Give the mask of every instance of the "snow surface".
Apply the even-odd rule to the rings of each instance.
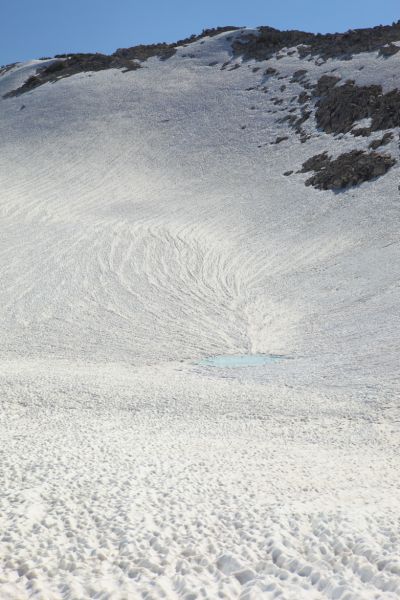
[[[310,82],[329,72],[361,84],[380,83],[388,90],[398,85],[400,55],[382,59],[376,53],[361,54],[348,61],[299,60],[297,53],[263,64],[232,59],[225,34],[180,48],[170,60],[149,59],[139,71],[125,73],[115,70],[77,75],[0,102],[0,279],[0,423],[0,599],[78,599],[196,598],[373,600],[400,597],[399,393],[400,207],[398,164],[384,177],[337,195],[304,187],[305,174],[283,177],[285,170],[298,170],[306,158],[327,149],[332,155],[367,146],[371,139],[327,135],[315,129],[311,120],[303,125],[312,137],[303,145],[287,126],[276,122],[302,88],[290,78],[299,67],[307,69]],[[282,354],[292,358],[248,369],[215,370],[198,362],[215,354]],[[15,67],[0,77],[0,96],[19,86],[39,65],[34,61]],[[385,150],[398,157],[398,135]],[[263,75],[267,65],[280,71],[275,78]],[[291,138],[277,145],[271,143],[282,134]]]
[[[202,359],[198,364],[205,366],[209,366],[219,368],[232,368],[251,367],[263,365],[283,359],[285,357],[277,355],[261,354],[246,354],[240,355],[219,355]]]

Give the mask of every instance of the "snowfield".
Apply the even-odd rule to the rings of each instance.
[[[307,175],[296,173],[307,158],[326,150],[333,155],[367,147],[372,138],[324,134],[310,118],[303,126],[310,138],[303,144],[287,123],[279,123],[303,89],[293,74],[304,68],[312,84],[329,72],[362,85],[381,84],[386,92],[399,86],[400,52],[386,59],[375,53],[358,54],[348,61],[300,59],[296,51],[259,63],[232,57],[229,40],[237,32],[204,39],[180,49],[166,61],[150,58],[136,71],[109,70],[75,75],[0,102],[0,600],[171,599],[396,600],[400,595],[399,369],[400,305],[399,163],[382,177],[338,194],[304,186]],[[287,358],[270,364],[238,369],[214,368],[200,361],[217,354],[279,353]],[[44,61],[30,61],[0,75],[0,97],[22,84]],[[399,159],[399,130],[384,150]],[[276,76],[265,76],[267,66],[277,69]]]

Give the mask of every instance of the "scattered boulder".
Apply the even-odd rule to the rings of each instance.
[[[307,74],[308,73],[307,70],[303,69],[300,69],[293,73],[291,80],[292,84],[294,82],[302,82]]]
[[[308,102],[311,98],[311,97],[306,91],[302,91],[299,95],[298,98],[298,103],[300,104],[304,104]]]
[[[301,115],[297,120],[295,124],[295,125],[297,128],[299,127],[310,118],[311,114],[312,114],[311,111],[307,110],[303,107],[301,110]]]
[[[279,144],[289,139],[288,136],[278,136],[272,144]]]
[[[302,126],[310,117],[312,113],[303,106],[300,115],[293,114],[293,110],[289,110],[287,114],[283,117],[280,118],[276,121],[280,124],[287,123],[289,127],[293,129],[298,136],[299,134],[302,144],[311,137],[303,130]]]
[[[304,130],[301,130],[299,136],[300,134],[300,142],[303,143],[307,142],[312,137],[311,134],[306,133]]]
[[[354,150],[333,159],[325,152],[310,158],[302,166],[301,172],[315,171],[314,175],[306,180],[305,184],[323,190],[341,190],[358,185],[364,182],[384,175],[397,161],[389,155],[381,154],[374,152],[369,153],[359,150]]]

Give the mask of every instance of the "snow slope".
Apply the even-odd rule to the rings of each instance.
[[[0,102],[0,278],[0,378],[1,394],[0,597],[6,599],[238,598],[333,599],[352,600],[400,597],[398,358],[400,329],[399,164],[380,178],[339,194],[305,187],[306,174],[282,175],[289,170],[299,171],[304,160],[327,149],[333,155],[368,146],[371,140],[347,134],[333,137],[317,130],[312,119],[303,124],[310,138],[304,144],[279,117],[288,111],[303,88],[292,74],[304,68],[311,83],[330,72],[361,85],[382,84],[386,92],[398,86],[400,53],[385,59],[376,53],[357,54],[349,61],[300,59],[296,50],[260,63],[233,58],[227,33],[182,47],[166,62],[151,57],[138,71],[109,70],[76,75]],[[290,358],[265,366],[232,371],[197,365],[197,361],[215,353],[282,353]],[[13,67],[0,77],[0,97],[22,84],[43,60]],[[386,150],[398,159],[398,130]],[[277,69],[275,77],[264,74],[267,66]]]

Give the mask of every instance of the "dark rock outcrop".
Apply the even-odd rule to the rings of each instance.
[[[327,75],[323,75],[318,81],[313,91],[313,95],[319,97],[325,97],[340,80],[340,78],[336,76]]]
[[[400,46],[396,46],[395,44],[391,43],[386,46],[383,46],[379,51],[379,55],[384,57],[385,58],[391,57],[392,56],[396,54],[400,51]]]
[[[289,139],[288,136],[278,136],[275,140],[275,141],[270,144],[279,144]]]
[[[32,90],[48,82],[52,82],[69,76],[84,72],[93,72],[113,68],[128,70],[133,70],[140,67],[139,63],[133,61],[122,57],[111,56],[102,54],[74,54],[64,59],[60,56],[53,62],[43,68],[38,68],[35,75],[30,76],[20,87],[6,94],[5,98],[17,96]]]
[[[371,117],[371,126],[364,131],[354,131],[355,135],[363,135],[371,132],[400,126],[400,92],[396,89],[384,94],[380,85],[362,86],[356,86],[353,81],[340,85],[333,84],[333,79],[328,83],[326,76],[324,81],[319,81],[315,89],[315,94],[320,95],[316,105],[316,118],[317,126],[327,133],[346,133],[350,131],[358,120]]]
[[[389,129],[400,126],[400,92],[397,88],[385,94],[380,96],[378,102],[375,106],[372,116],[371,131],[375,131]]]
[[[116,50],[113,56],[120,58],[131,60],[144,61],[154,56],[156,56],[162,60],[168,59],[176,53],[176,48],[174,44],[160,43],[161,44],[141,45],[128,48],[121,48]]]
[[[387,26],[378,26],[373,28],[350,30],[344,33],[322,34],[315,34],[294,30],[282,31],[269,27],[260,27],[257,34],[245,34],[240,39],[236,39],[232,45],[235,55],[242,55],[245,59],[266,60],[284,48],[297,47],[301,58],[309,55],[322,57],[323,59],[336,58],[349,59],[354,54],[363,52],[380,51],[383,55],[387,56],[395,52],[391,43],[400,40],[400,21]]]
[[[301,172],[306,172],[315,171],[314,175],[306,180],[305,184],[323,190],[341,190],[358,185],[364,182],[384,175],[396,162],[390,155],[381,154],[374,152],[369,153],[359,150],[355,150],[341,155],[333,160],[326,152],[310,158],[303,164]]]
[[[307,74],[308,74],[308,71],[305,69],[299,69],[292,75],[291,82],[302,82]]]
[[[214,37],[219,34],[228,32],[232,31],[233,32],[242,29],[241,27],[230,25],[232,26],[224,26],[213,28],[204,29],[200,34],[194,34],[186,38],[179,40],[174,44],[170,44],[177,47],[184,46],[193,42],[198,41],[206,37]],[[230,37],[225,39],[231,40]]]
[[[303,163],[301,171],[303,173],[313,171],[319,171],[326,166],[330,159],[327,152],[325,152],[311,157]]]
[[[377,102],[382,90],[380,86],[359,87],[350,82],[343,85],[337,86],[331,86],[324,91],[316,106],[316,118],[317,126],[327,133],[345,133],[351,130],[355,122],[362,119],[370,116]]]
[[[379,147],[384,146],[388,144],[392,141],[393,137],[393,133],[392,132],[388,132],[384,134],[382,138],[371,141],[369,145],[369,148],[375,150]]]
[[[162,60],[166,60],[175,54],[178,47],[182,47],[200,40],[206,37],[213,37],[225,32],[237,30],[241,28],[234,26],[224,26],[226,27],[221,27],[203,30],[201,34],[193,34],[192,36],[179,40],[174,43],[164,43],[145,45],[139,45],[127,48],[118,49],[114,52],[113,56],[126,58],[132,60],[145,61],[149,58],[156,56]]]

